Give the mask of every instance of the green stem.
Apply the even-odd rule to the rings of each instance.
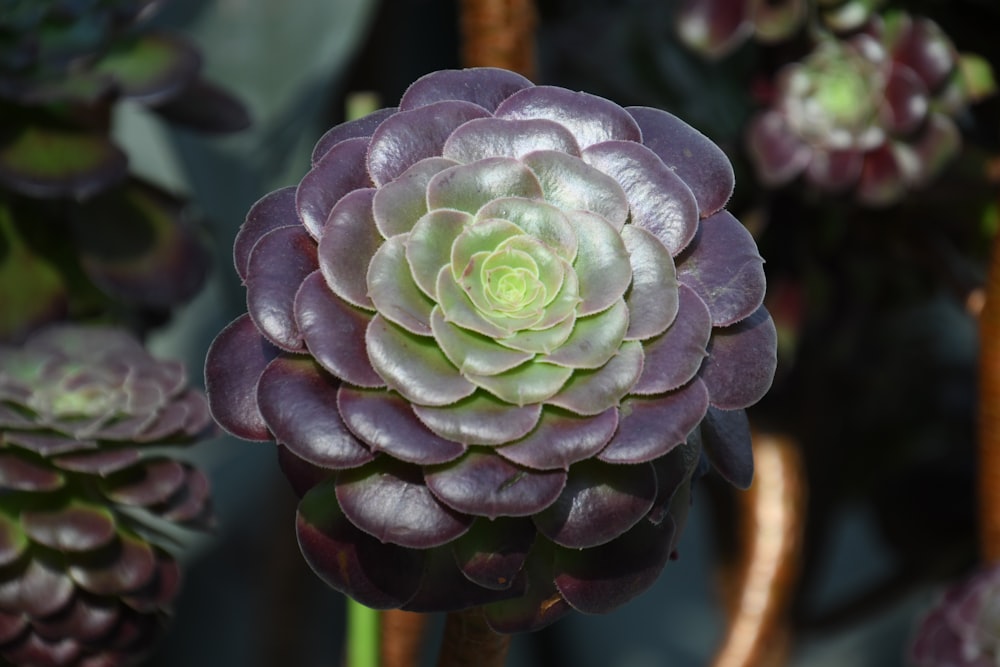
[[[347,603],[347,667],[379,667],[379,612],[348,598]]]

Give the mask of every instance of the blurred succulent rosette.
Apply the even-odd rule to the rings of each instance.
[[[685,45],[707,58],[718,59],[729,55],[750,39],[766,44],[778,43],[790,39],[804,27],[812,11],[822,26],[833,32],[846,32],[862,27],[883,2],[883,0],[682,0],[677,10],[675,24],[678,36]]]
[[[33,329],[58,319],[101,316],[123,303],[134,310],[160,314],[191,298],[203,284],[210,255],[180,198],[130,174],[127,156],[113,136],[114,111],[120,101],[128,101],[176,125],[207,132],[230,132],[245,128],[250,120],[244,107],[227,92],[202,78],[200,51],[181,35],[151,27],[146,19],[163,3],[155,0],[106,0],[79,2],[60,0],[8,0],[0,13],[0,199],[0,303],[0,341],[19,342]]]
[[[148,653],[164,629],[179,582],[179,567],[167,549],[172,527],[205,528],[212,520],[207,480],[194,466],[171,458],[169,446],[189,444],[213,428],[204,395],[187,387],[185,372],[178,362],[154,360],[131,334],[117,328],[62,324],[39,331],[20,347],[0,345],[0,662],[23,665],[126,665]]]
[[[507,633],[538,628],[574,609],[600,614],[621,605],[651,585],[673,552],[688,509],[691,482],[704,456],[736,485],[748,485],[753,470],[744,408],[763,397],[775,370],[775,328],[762,303],[765,285],[761,259],[751,234],[723,208],[733,189],[732,165],[717,146],[679,119],[655,108],[622,108],[598,96],[533,83],[506,70],[485,68],[434,72],[411,84],[398,105],[332,128],[316,145],[312,168],[298,185],[273,192],[253,206],[235,241],[235,267],[246,284],[248,311],[221,332],[208,352],[206,376],[210,408],[221,426],[243,439],[278,441],[282,467],[300,495],[297,535],[306,560],[327,583],[370,607],[443,612],[483,605],[492,628]]]
[[[844,39],[825,35],[805,59],[787,65],[779,71],[771,106],[756,116],[749,124],[747,142],[749,155],[763,184],[776,188],[800,177],[825,191],[841,192],[852,190],[858,202],[873,206],[893,204],[909,191],[925,184],[957,153],[962,141],[954,117],[969,101],[962,78],[959,55],[949,38],[935,22],[898,11],[874,17],[860,32]]]
[[[997,664],[1000,654],[1000,566],[992,565],[979,570],[964,580],[949,587],[935,605],[920,621],[910,648],[910,663],[915,667],[989,667]]]

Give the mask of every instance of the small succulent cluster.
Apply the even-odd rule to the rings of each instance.
[[[775,367],[775,327],[762,304],[765,286],[761,260],[751,234],[724,207],[733,189],[733,169],[720,148],[668,112],[645,107],[623,108],[601,97],[533,83],[506,70],[485,68],[434,72],[413,83],[396,106],[332,128],[315,146],[312,168],[299,184],[267,195],[252,208],[235,242],[235,265],[246,286],[248,311],[220,333],[207,354],[206,377],[210,407],[220,426],[247,440],[277,440],[283,469],[301,496],[297,524],[300,545],[309,564],[328,584],[371,607],[443,612],[482,605],[493,629],[511,633],[545,626],[573,609],[602,614],[649,588],[673,552],[687,512],[692,481],[703,459],[740,487],[748,484],[753,470],[744,410],[768,390]]]
[[[179,583],[178,565],[166,549],[166,525],[204,528],[212,521],[207,480],[197,468],[169,457],[167,447],[191,443],[212,429],[205,396],[187,386],[184,370],[177,362],[154,360],[133,336],[117,328],[65,324],[42,329],[20,347],[0,346],[0,661],[18,665],[105,666],[132,664],[149,650],[162,631]]]
[[[956,84],[959,55],[949,39],[934,22],[899,12],[869,23],[865,30],[846,39],[824,39],[804,61],[791,63],[780,72],[772,106],[753,119],[748,129],[748,150],[764,185],[780,186],[803,174],[808,182],[828,191],[854,190],[857,200],[870,206],[894,203],[906,192],[927,182],[956,154],[962,140],[952,114],[966,102]]]
[[[208,253],[194,225],[182,215],[183,202],[152,184],[130,175],[125,153],[111,139],[114,106],[123,99],[139,104],[170,122],[205,131],[226,132],[244,128],[250,119],[238,101],[198,76],[202,60],[196,48],[177,34],[147,28],[144,21],[161,3],[150,0],[102,0],[91,2],[68,2],[64,0],[12,0],[0,13],[0,214],[0,245],[7,249],[0,261],[0,341],[18,341],[39,325],[69,316],[76,318],[111,310],[109,303],[160,313],[190,298],[200,287],[207,271]]]
[[[920,622],[910,653],[910,663],[916,667],[993,667],[1000,658],[1000,567],[995,565],[985,568],[946,590],[940,601]]]
[[[882,0],[684,0],[676,12],[676,27],[678,36],[685,45],[708,58],[717,59],[727,56],[751,38],[764,43],[774,43],[787,40],[804,28],[811,12],[815,12],[821,24],[830,31],[839,33],[848,32],[864,25],[883,2]]]

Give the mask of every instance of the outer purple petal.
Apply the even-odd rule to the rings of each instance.
[[[480,106],[468,102],[454,101],[442,101],[401,112],[392,116],[382,123],[372,136],[367,158],[368,170],[375,185],[381,186],[396,178],[412,165],[424,158],[439,156],[447,138],[458,127],[468,120],[490,116],[488,112]]]
[[[503,633],[530,632],[544,627],[563,617],[572,610],[556,589],[553,580],[554,576],[553,563],[555,547],[547,540],[537,539],[529,554],[525,570],[527,582],[525,594],[521,597],[484,605],[484,612],[488,623],[495,631]]]
[[[644,144],[660,157],[664,164],[680,177],[693,193],[702,219],[720,210],[727,203],[735,187],[735,178],[731,162],[722,149],[706,136],[677,117],[660,109],[645,107],[629,107],[627,110],[637,122],[642,131]]]
[[[449,136],[442,149],[442,156],[465,164],[490,157],[506,157],[519,158],[534,151],[543,150],[552,150],[579,156],[580,147],[571,132],[558,123],[544,118],[517,120],[490,117],[470,120],[458,128]]]
[[[518,91],[500,104],[495,113],[497,117],[516,119],[532,119],[539,118],[553,120],[568,128],[574,135],[581,148],[605,141],[616,140],[639,142],[642,136],[638,126],[625,110],[607,99],[583,92],[575,92],[564,88],[549,86],[538,86]]]
[[[905,135],[913,131],[926,119],[929,107],[929,93],[924,83],[914,71],[894,63],[889,70],[889,78],[884,91],[885,99],[881,109],[881,117],[888,131],[896,135]]]
[[[532,82],[520,75],[510,71],[497,68],[469,68],[469,69],[439,71],[427,74],[411,84],[402,97],[399,109],[406,110],[444,100],[462,100],[474,103],[492,112],[505,99],[519,90],[533,86]]]
[[[477,519],[470,530],[452,544],[455,561],[462,573],[471,581],[483,587],[498,590],[509,589],[525,564],[529,550],[535,538],[536,532],[531,520],[503,517],[493,520]]]
[[[899,200],[905,192],[908,184],[909,176],[905,173],[891,144],[884,144],[878,148],[865,154],[864,162],[857,188],[857,195],[860,201],[871,206],[884,206],[892,204]]]
[[[684,0],[679,8],[676,23],[678,34],[683,42],[689,47],[714,59],[722,58],[740,46],[754,31],[754,25],[747,14],[748,0]]]
[[[296,320],[306,345],[313,357],[325,368],[338,377],[353,384],[368,387],[382,387],[385,383],[372,366],[368,358],[365,343],[365,333],[371,321],[370,315],[343,302],[331,293],[320,272],[315,270],[302,283],[294,301]]]
[[[459,568],[455,560],[451,544],[427,550],[424,556],[424,569],[420,588],[417,593],[403,608],[408,611],[428,613],[474,608],[490,602],[513,598],[523,594],[525,590],[525,578],[517,575],[507,588],[483,587],[469,579]]]
[[[441,502],[461,512],[493,519],[500,516],[529,516],[547,507],[558,497],[566,482],[566,471],[538,471],[528,470],[487,452],[472,449],[458,461],[431,468],[426,471],[425,478],[427,486]]]
[[[258,402],[263,416],[277,441],[286,446],[296,455],[316,465],[337,469],[359,466],[373,459],[373,453],[361,444],[347,429],[340,417],[336,400],[339,383],[321,370],[311,358],[284,356],[274,359],[261,376],[258,386]]]
[[[296,193],[296,204],[299,215],[309,233],[315,238],[319,238],[320,232],[331,210],[341,197],[355,189],[371,187],[372,183],[365,169],[365,162],[369,140],[365,138],[356,138],[344,141],[332,147],[301,180]]]
[[[249,257],[253,247],[260,238],[271,230],[284,226],[296,226],[300,224],[295,204],[295,186],[289,186],[270,193],[259,200],[252,206],[234,241],[234,264],[240,279],[246,281]]]
[[[747,317],[763,303],[766,284],[762,259],[752,236],[738,220],[726,211],[721,211],[702,223],[695,238],[677,262],[677,277],[681,283],[693,289],[709,308],[714,326],[727,326]]]
[[[591,460],[578,463],[570,468],[566,485],[558,499],[547,508],[531,517],[540,532],[557,544],[574,549],[588,549],[608,542],[623,534],[639,522],[651,510],[656,494],[656,477],[652,465],[613,466]]]
[[[667,249],[649,232],[635,225],[627,225],[622,230],[621,235],[629,254],[632,271],[632,281],[626,297],[629,314],[628,330],[625,335],[626,340],[644,340],[663,333],[673,322],[679,307],[678,285],[675,264]]]
[[[776,111],[768,110],[751,120],[747,130],[747,142],[749,155],[756,169],[760,181],[767,186],[774,187],[783,185],[791,181],[801,173],[809,162],[812,154],[810,147],[799,140],[788,126],[783,116]]]
[[[527,436],[511,444],[498,448],[497,453],[510,461],[534,469],[568,469],[571,464],[592,457],[604,447],[614,434],[619,423],[618,409],[613,407],[593,417],[582,417],[546,406],[542,411],[538,426]]]
[[[767,310],[762,306],[750,317],[732,326],[714,330],[708,356],[699,374],[710,391],[710,401],[713,406],[725,410],[744,408],[759,401],[770,387],[776,367],[776,328]]]
[[[627,398],[621,406],[622,417],[618,431],[607,447],[597,456],[600,460],[610,463],[636,463],[650,461],[664,455],[683,442],[698,425],[709,406],[709,395],[704,383],[696,378],[690,384],[669,394],[652,398]]]
[[[319,236],[318,253],[319,266],[327,283],[332,291],[350,304],[367,309],[374,309],[368,293],[366,276],[369,264],[383,240],[376,227],[372,212],[372,204],[376,189],[366,188],[352,191],[337,202],[326,221]]]
[[[370,137],[381,122],[398,111],[394,106],[377,110],[365,116],[336,125],[323,134],[314,146],[311,161],[314,166],[334,145],[348,139]]]
[[[110,512],[102,507],[90,505],[74,504],[62,508],[50,510],[24,511],[21,516],[22,526],[33,541],[59,551],[74,552],[87,552],[108,545],[117,536],[115,521]]]
[[[629,392],[641,395],[658,394],[675,389],[688,382],[698,371],[707,355],[707,348],[712,332],[711,318],[707,307],[691,288],[681,284],[678,292],[680,305],[678,314],[673,323],[664,334],[645,343],[643,347],[645,358],[641,375]]]
[[[295,294],[301,282],[318,267],[315,241],[300,227],[282,227],[268,233],[255,244],[248,266],[247,287],[247,305],[249,313],[258,329],[276,346],[292,352],[300,351],[303,347],[302,336],[296,323],[293,308]]]
[[[746,490],[752,482],[754,467],[751,434],[748,418],[743,410],[720,410],[710,406],[701,427],[701,435],[703,450],[714,467],[722,477],[738,488]]]
[[[648,148],[633,142],[612,141],[591,146],[584,151],[583,160],[615,179],[623,187],[629,203],[632,223],[651,231],[674,256],[689,243],[697,230],[699,217],[698,206],[694,196],[685,182]]]
[[[372,204],[372,212],[377,228],[384,238],[388,238],[394,235],[411,231],[418,220],[428,212],[426,189],[431,178],[442,170],[458,165],[455,161],[440,157],[430,157],[415,163],[395,180],[377,189]]]
[[[501,401],[484,392],[479,392],[453,405],[442,407],[414,406],[414,411],[423,423],[430,429],[444,438],[467,444],[499,445],[516,440],[528,434],[537,424],[541,414],[541,405],[533,404],[517,407]]]
[[[296,523],[299,544],[304,557],[315,572],[330,586],[375,609],[399,608],[417,592],[423,567],[423,558],[420,552],[390,544],[384,544],[350,524],[339,507],[331,482],[316,487],[307,493],[300,503]]]
[[[0,609],[26,611],[30,616],[41,617],[48,616],[64,608],[72,599],[75,588],[70,578],[66,575],[64,563],[54,562],[51,556],[37,555],[28,561],[26,566],[8,574],[0,582]]]
[[[273,358],[278,355],[279,350],[262,338],[248,315],[244,313],[219,333],[209,348],[206,358],[205,375],[206,392],[212,416],[221,427],[235,436],[249,440],[263,441],[270,440],[271,436],[258,408],[256,386],[260,375]]]
[[[465,533],[472,523],[472,518],[461,514],[441,504],[424,484],[419,467],[391,461],[383,457],[363,467],[340,472],[337,477],[336,496],[342,510],[354,525],[381,541],[417,549],[425,549],[445,544]]]
[[[853,186],[857,181],[861,174],[863,162],[863,153],[849,149],[841,151],[815,151],[806,169],[806,176],[809,181],[824,189],[836,192],[845,190]]]
[[[442,438],[433,433],[416,417],[410,404],[404,399],[396,394],[381,390],[365,390],[342,385],[337,396],[337,405],[348,428],[377,452],[385,452],[397,459],[422,465],[442,463],[455,459],[466,451],[466,447],[460,443]]]

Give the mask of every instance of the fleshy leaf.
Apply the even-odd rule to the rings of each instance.
[[[298,540],[303,556],[320,578],[333,588],[346,594],[365,605],[377,609],[398,608],[414,595],[419,585],[423,565],[421,552],[391,544],[384,544],[355,527],[343,514],[336,499],[333,482],[328,482],[315,487],[304,496],[299,505],[296,522]]]
[[[536,532],[532,523],[524,519],[500,517],[490,521],[478,518],[467,533],[453,542],[452,548],[457,566],[469,580],[485,588],[503,590],[510,587],[524,566]]]
[[[372,183],[363,167],[368,147],[368,138],[353,138],[341,142],[333,146],[313,167],[301,180],[296,192],[296,204],[299,216],[311,236],[317,239],[334,205],[347,193],[357,189],[371,187]]]
[[[59,509],[22,512],[21,518],[25,531],[34,541],[56,550],[72,552],[83,552],[97,549],[108,544],[116,535],[115,519],[109,510],[98,506],[75,503]]]
[[[541,185],[532,171],[519,161],[511,158],[497,157],[484,159],[468,165],[460,165],[443,170],[430,179],[427,189],[427,200],[429,208],[452,208],[474,214],[485,204],[500,197],[518,197],[542,199],[543,194]]]
[[[316,271],[303,281],[296,295],[294,305],[296,321],[308,349],[317,362],[334,375],[350,383],[367,387],[382,387],[385,383],[369,361],[365,344],[365,333],[372,319],[370,314],[350,306],[331,294],[320,272]]]
[[[376,186],[382,186],[396,178],[417,162],[425,158],[439,156],[447,138],[458,127],[471,119],[487,117],[489,113],[480,106],[468,102],[449,100],[401,111],[382,122],[372,135],[367,157],[368,172]],[[401,102],[401,108],[406,108]]]
[[[509,586],[501,589],[484,587],[472,582],[459,568],[455,560],[450,544],[424,551],[424,570],[420,588],[414,597],[406,603],[404,609],[411,612],[429,613],[474,608],[490,602],[511,598],[523,594],[525,587],[525,580],[523,576],[516,576]]]
[[[54,562],[52,557],[40,554],[28,560],[26,565],[0,580],[0,609],[16,609],[35,617],[49,616],[63,608],[71,601],[75,588],[72,581],[65,573],[65,568],[62,563]]]
[[[375,253],[368,267],[367,275],[368,293],[380,316],[414,334],[426,336],[431,334],[430,316],[435,303],[421,291],[414,279],[406,259],[407,245],[407,236],[401,234],[386,240]]]
[[[776,367],[776,327],[766,309],[762,306],[753,315],[732,326],[714,330],[708,357],[705,361],[700,374],[709,390],[711,405],[724,410],[743,408],[759,401],[770,387]]]
[[[747,131],[747,143],[749,156],[754,165],[759,179],[766,187],[777,187],[790,182],[802,172],[810,162],[812,150],[798,138],[788,126],[783,116],[776,111],[768,110],[754,117],[749,123]]]
[[[743,0],[683,0],[677,11],[676,25],[679,37],[686,46],[712,59],[719,59],[729,54],[745,41],[754,30],[754,25],[747,15],[748,2]]]
[[[117,503],[134,506],[145,507],[166,501],[172,495],[186,482],[185,470],[179,462],[165,458],[146,460],[140,465],[136,465],[105,480],[101,480],[101,491],[108,498]]]
[[[576,308],[577,316],[583,316],[603,311],[623,296],[631,281],[632,275],[628,252],[620,235],[606,220],[594,214],[582,211],[574,211],[568,216],[576,230],[579,241],[576,258],[573,264],[579,284],[578,290],[580,301]]]
[[[372,206],[372,212],[377,228],[384,238],[411,231],[418,220],[428,212],[426,197],[426,188],[432,177],[443,170],[458,165],[455,161],[440,157],[429,157],[415,163],[394,180],[377,189]]]
[[[210,346],[206,355],[205,374],[206,393],[212,416],[223,429],[236,436],[248,440],[264,441],[272,439],[257,405],[255,387],[260,374],[279,351],[260,335],[249,316],[245,314],[238,317],[219,333]]]
[[[271,362],[260,377],[257,393],[261,413],[277,441],[287,447],[294,454],[316,465],[337,469],[359,466],[373,459],[373,453],[363,446],[345,426],[336,407],[339,383],[319,369],[313,360],[304,356],[280,356]]]
[[[300,224],[295,206],[295,186],[289,186],[272,192],[258,200],[250,209],[234,241],[234,262],[236,270],[241,279],[246,281],[249,257],[256,242],[269,231],[284,226],[294,226]]]
[[[576,464],[570,468],[565,488],[554,503],[531,518],[540,532],[557,544],[574,549],[587,549],[606,543],[620,536],[641,520],[652,507],[656,494],[656,477],[651,465],[614,466],[588,460]]]
[[[328,285],[333,292],[352,305],[370,310],[374,309],[368,290],[366,279],[369,264],[382,242],[372,216],[372,201],[376,191],[370,188],[353,190],[338,201],[331,211],[320,233],[318,248],[318,262]]]
[[[64,476],[58,471],[31,461],[6,451],[0,450],[0,489],[7,491],[53,491],[62,487],[64,483]]]
[[[6,567],[17,561],[29,546],[30,542],[26,533],[18,521],[5,513],[0,513],[0,567]]]
[[[302,227],[281,227],[268,233],[255,244],[248,266],[248,274],[246,282],[248,311],[258,329],[275,345],[285,350],[295,352],[303,349],[303,337],[295,318],[294,305],[295,295],[304,279],[318,269],[315,243]]]
[[[750,426],[745,410],[721,410],[710,406],[701,427],[701,435],[703,450],[714,467],[722,477],[738,488],[744,490],[750,487],[753,477],[754,465]]]
[[[525,437],[511,444],[498,448],[496,453],[513,462],[534,469],[568,469],[571,464],[592,457],[606,445],[615,433],[619,423],[618,410],[614,406],[593,417],[582,417],[547,406],[543,410],[537,427]]]
[[[527,582],[525,594],[520,597],[484,605],[483,609],[488,623],[496,632],[505,633],[531,632],[549,625],[573,611],[554,586],[553,545],[545,539],[537,539],[529,553],[525,570]]]
[[[624,337],[628,340],[644,340],[660,334],[670,326],[676,316],[679,307],[678,284],[674,262],[668,251],[650,232],[634,225],[626,225],[621,232],[622,239],[629,254],[632,271],[632,281],[625,299],[628,309],[628,329]]]
[[[542,402],[556,394],[564,385],[573,373],[572,369],[535,361],[529,361],[513,369],[494,375],[480,375],[466,374],[469,380],[509,404],[520,406]]]
[[[500,118],[529,119],[540,118],[553,120],[571,131],[581,148],[609,140],[620,140],[638,142],[643,139],[638,126],[625,110],[608,100],[585,92],[576,92],[553,86],[536,86],[516,92],[498,106],[495,113]]]
[[[460,512],[494,519],[501,516],[530,516],[550,505],[559,495],[566,482],[566,472],[559,470],[546,471],[528,470],[496,456],[491,452],[471,450],[458,460],[439,466],[430,467],[425,473],[427,488],[442,502]]]
[[[442,268],[449,265],[451,260],[453,243],[463,230],[473,219],[472,215],[464,212],[448,209],[436,209],[422,216],[416,223],[406,238],[406,260],[409,264],[413,279],[423,292],[431,297],[435,296],[438,275]]]
[[[472,394],[476,386],[465,379],[438,348],[433,338],[417,336],[391,323],[380,315],[376,315],[369,325],[365,338],[369,358],[373,367],[389,386],[419,405],[440,406],[451,404]]]
[[[354,525],[382,542],[418,549],[426,549],[447,543],[465,533],[472,523],[472,518],[456,512],[441,504],[424,484],[420,468],[382,458],[365,466],[340,472],[337,477],[336,496],[342,510]]]
[[[582,415],[595,415],[617,404],[630,389],[641,374],[644,356],[641,344],[634,341],[626,341],[621,347],[618,354],[599,369],[576,371],[561,391],[546,402]]]
[[[394,107],[380,109],[360,118],[350,120],[332,127],[323,134],[314,146],[311,161],[314,165],[335,145],[345,140],[363,137],[370,137],[380,123],[398,110]]]
[[[93,65],[95,72],[112,76],[123,95],[140,103],[152,106],[166,101],[177,94],[193,80],[201,64],[197,49],[178,36],[161,32],[147,32],[134,38],[117,41],[111,49]]]
[[[687,286],[681,285],[679,292],[679,312],[674,322],[664,334],[644,344],[645,361],[642,373],[632,389],[632,393],[643,395],[658,394],[675,389],[688,382],[698,371],[708,353],[707,349],[713,331],[709,311],[699,297]]]
[[[433,433],[416,417],[410,404],[399,395],[382,390],[367,390],[342,385],[337,396],[337,406],[346,425],[356,436],[366,443],[376,452],[384,452],[399,460],[424,465],[443,463],[455,459],[466,451],[466,447],[460,443],[442,438]]]
[[[491,112],[505,99],[516,91],[533,86],[530,80],[514,72],[497,68],[469,68],[460,70],[447,70],[433,72],[422,77],[410,85],[401,98],[400,109],[410,109],[444,100],[462,100],[476,104]]]
[[[510,370],[532,358],[533,354],[503,347],[499,345],[491,339],[471,331],[458,327],[447,322],[439,306],[435,306],[431,314],[431,325],[435,340],[448,359],[464,375],[495,375]]]
[[[573,136],[564,126],[547,119],[517,120],[489,117],[468,121],[455,130],[448,138],[442,149],[442,156],[465,164],[492,157],[520,158],[531,151],[550,150],[575,155],[579,155],[579,147]]]
[[[441,407],[414,406],[414,411],[422,422],[441,437],[466,444],[498,445],[516,440],[528,434],[538,422],[541,411],[540,403],[518,407],[503,402],[487,393],[481,391],[453,405]]]
[[[535,174],[541,183],[546,200],[564,210],[578,209],[594,213],[604,218],[616,229],[621,229],[627,220],[629,213],[628,200],[620,184],[614,179],[578,158],[561,152],[544,150],[529,153],[521,159]]]
[[[698,203],[688,185],[651,150],[640,144],[628,142],[605,142],[584,150],[583,158],[586,162],[615,179],[623,188],[629,202],[632,223],[646,229],[654,234],[673,255],[688,245],[697,230],[699,215]]]
[[[539,241],[563,259],[572,262],[576,255],[578,243],[575,229],[559,208],[541,201],[514,197],[506,197],[493,200],[480,208],[476,216],[477,223],[494,217],[512,223],[533,238]]]
[[[752,236],[738,220],[726,211],[722,211],[703,221],[695,238],[676,263],[678,281],[694,290],[710,310],[713,326],[727,326],[747,317],[762,304],[766,285],[762,259]]]
[[[218,133],[232,133],[246,129],[253,123],[245,106],[236,98],[224,89],[204,79],[197,78],[164,102],[154,106],[154,112],[172,124],[187,127],[201,132]]]
[[[122,535],[111,548],[86,554],[74,560],[68,569],[70,576],[85,590],[100,595],[116,595],[137,590],[148,583],[156,574],[156,559],[151,546],[140,538],[127,535]]]
[[[623,300],[619,300],[609,308],[594,315],[577,318],[573,332],[560,347],[538,360],[563,367],[591,369],[601,367],[619,350],[624,335],[628,328],[629,312]]]
[[[699,424],[709,407],[709,395],[704,383],[697,378],[686,386],[665,395],[652,398],[629,397],[621,404],[618,430],[608,445],[598,456],[600,460],[610,463],[620,464],[650,461],[666,454],[686,440],[688,436]]]

